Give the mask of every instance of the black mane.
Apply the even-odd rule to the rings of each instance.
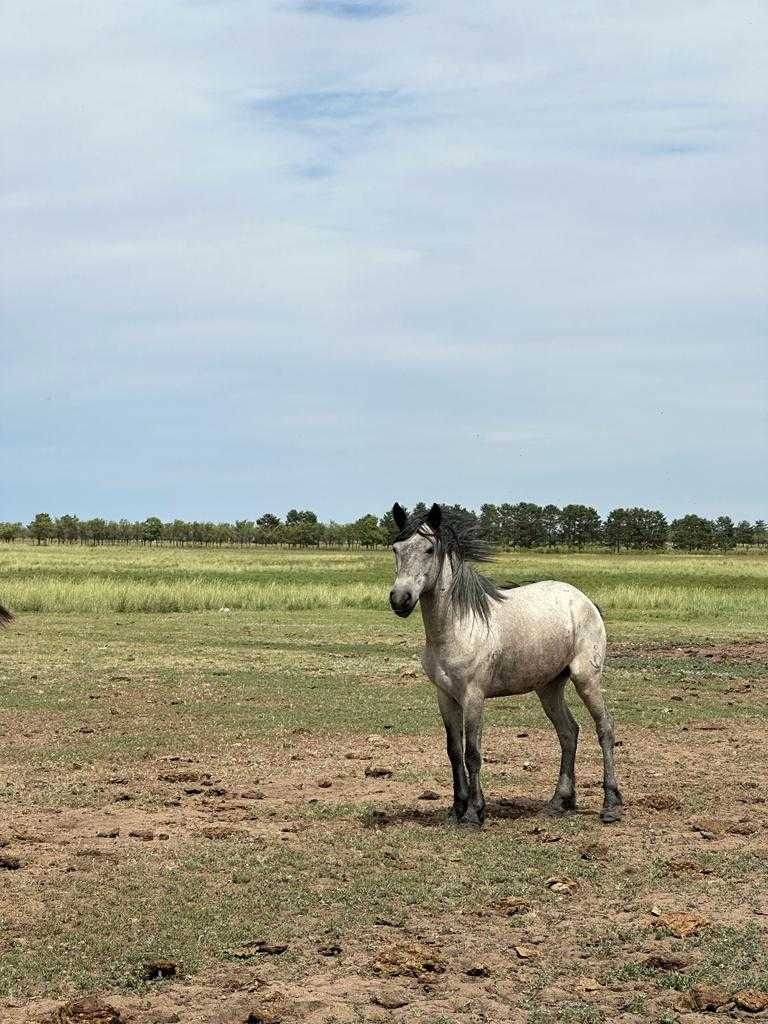
[[[405,540],[417,533],[427,537],[429,531],[435,534],[441,559],[448,557],[452,568],[453,575],[450,591],[450,598],[460,617],[466,618],[471,612],[488,624],[491,602],[504,600],[505,595],[493,579],[477,571],[469,562],[489,563],[494,560],[494,548],[480,536],[479,528],[474,524],[456,516],[449,510],[441,508],[440,523],[436,528],[427,522],[429,513],[410,517],[403,528],[394,539],[395,542]]]

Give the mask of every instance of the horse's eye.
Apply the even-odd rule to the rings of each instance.
[[[434,547],[431,546],[427,548],[426,552],[427,554],[431,554],[434,553]]]

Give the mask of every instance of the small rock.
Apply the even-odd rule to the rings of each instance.
[[[373,995],[372,1002],[376,1005],[386,1009],[398,1009],[408,1005],[410,1001],[404,992],[394,989],[387,989]]]
[[[425,790],[419,795],[418,799],[425,801],[435,801],[440,799],[440,794],[433,790]]]
[[[579,885],[578,881],[562,877],[550,877],[545,882],[546,888],[555,893],[572,895],[579,889]]]
[[[491,976],[491,971],[485,964],[475,964],[468,967],[464,972],[467,976],[472,977],[487,978]]]
[[[21,862],[19,858],[12,855],[4,854],[0,856],[0,869],[11,870],[17,870],[21,868]]]
[[[594,978],[587,977],[580,980],[579,987],[583,992],[592,992],[599,991],[602,987],[600,983]]]
[[[328,789],[332,787],[332,782],[328,779],[320,779],[317,783],[317,787],[324,789]]]
[[[510,917],[524,914],[530,912],[531,908],[531,904],[527,901],[520,898],[513,897],[505,900],[500,907],[502,913]]]
[[[663,929],[677,938],[685,938],[696,933],[706,927],[711,923],[708,919],[694,913],[681,912],[662,914],[654,923],[655,927]]]
[[[343,951],[342,947],[337,944],[329,944],[318,947],[318,953],[323,956],[330,957],[335,957],[341,955]]]
[[[125,1019],[117,1009],[111,1005],[102,1001],[98,997],[91,995],[68,1002],[61,1006],[51,1019],[58,1024],[124,1024]]]
[[[751,1013],[761,1013],[768,1010],[768,991],[755,989],[743,989],[736,992],[732,997],[738,1009]]]
[[[393,774],[393,770],[386,767],[369,765],[365,769],[364,776],[371,778],[390,778]]]
[[[144,841],[149,841],[154,839],[155,835],[153,830],[145,829],[147,830],[133,830],[128,833],[129,837],[140,839]]]
[[[537,955],[535,950],[528,946],[522,944],[513,946],[513,950],[519,959],[524,960],[531,959]]]
[[[723,987],[704,984],[700,984],[691,989],[689,996],[691,1007],[696,1010],[707,1011],[713,1011],[729,1002],[729,993]]]
[[[692,830],[698,832],[704,839],[711,840],[717,838],[729,829],[730,823],[718,819],[706,818],[701,819],[695,819],[691,821],[691,826]]]
[[[117,838],[120,834],[118,828],[112,828],[101,831],[97,831],[96,836],[99,838]]]

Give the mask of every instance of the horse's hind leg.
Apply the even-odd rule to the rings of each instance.
[[[575,809],[576,804],[575,791],[575,759],[579,732],[579,728],[564,698],[564,691],[568,678],[568,673],[564,672],[544,688],[537,692],[545,713],[556,729],[561,748],[561,760],[559,777],[555,791],[545,810],[548,815],[554,817],[562,816],[566,811]]]
[[[619,820],[622,814],[623,800],[616,776],[614,762],[614,720],[606,707],[601,686],[601,668],[596,666],[587,655],[575,657],[571,667],[571,677],[580,696],[595,722],[599,743],[602,751],[604,772],[604,801],[600,816],[603,823],[611,823]]]

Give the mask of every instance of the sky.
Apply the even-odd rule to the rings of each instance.
[[[586,503],[601,510],[634,505],[741,519],[768,518],[768,8],[762,0],[483,1],[447,0],[99,0],[7,0],[0,49],[0,520],[28,520],[36,513],[230,520],[311,507],[324,519],[345,521],[400,501]]]

